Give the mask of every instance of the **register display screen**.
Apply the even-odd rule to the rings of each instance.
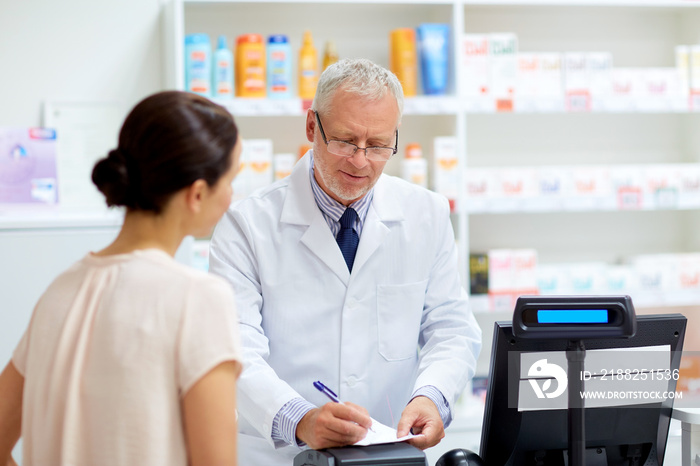
[[[544,324],[605,324],[610,322],[607,309],[578,309],[574,310],[537,310],[537,323]]]

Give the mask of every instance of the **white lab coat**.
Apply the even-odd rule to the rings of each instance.
[[[271,433],[273,419],[285,403],[299,396],[318,406],[330,401],[313,387],[313,381],[320,380],[336,392],[342,400],[363,405],[376,420],[395,427],[414,389],[431,384],[442,392],[451,408],[473,374],[481,343],[481,332],[467,305],[467,297],[459,282],[456,247],[446,198],[397,178],[382,174],[375,187],[374,197],[366,217],[351,275],[338,246],[313,197],[309,176],[309,153],[300,160],[290,176],[235,204],[216,227],[211,243],[210,270],[230,281],[234,289],[240,321],[245,364],[238,388],[239,432],[239,463],[245,466],[290,466],[299,448],[273,444]]]

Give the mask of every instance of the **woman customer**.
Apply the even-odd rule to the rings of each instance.
[[[152,94],[134,107],[121,128],[118,146],[95,165],[91,178],[111,206],[124,206],[126,210],[122,229],[112,244],[88,255],[57,277],[37,302],[29,326],[0,378],[0,465],[15,464],[10,454],[21,433],[24,465],[236,465],[236,381],[242,368],[236,317],[231,287],[219,278],[177,263],[173,257],[185,235],[207,236],[229,205],[242,145],[232,116],[222,107],[194,94],[172,91]]]

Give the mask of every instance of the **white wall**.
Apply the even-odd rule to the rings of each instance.
[[[124,114],[143,97],[162,88],[162,48],[159,0],[0,0],[0,126],[42,126],[42,106],[45,101],[62,102],[116,102]],[[97,249],[107,244],[115,234],[115,229],[90,230],[75,235],[60,230],[51,232],[13,232],[0,237],[0,312],[0,367],[4,367],[25,328],[35,302],[53,277],[91,249]],[[46,241],[36,241],[36,235],[46,235]],[[22,459],[17,448],[14,458]]]
[[[47,100],[69,102],[102,101],[116,101],[123,107],[125,112],[143,97],[160,89],[162,84],[160,7],[159,0],[0,0],[0,126],[37,126],[41,124],[42,103]]]

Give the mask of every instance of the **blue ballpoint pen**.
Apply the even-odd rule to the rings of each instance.
[[[314,381],[316,382],[313,382],[314,387],[323,393],[330,399],[334,402],[339,403],[341,403],[337,395],[329,388],[326,385],[319,381]]]
[[[314,387],[326,395],[331,401],[338,403],[343,403],[339,399],[337,395],[333,391],[320,381],[313,382]],[[374,432],[374,430],[370,425],[369,430]]]

